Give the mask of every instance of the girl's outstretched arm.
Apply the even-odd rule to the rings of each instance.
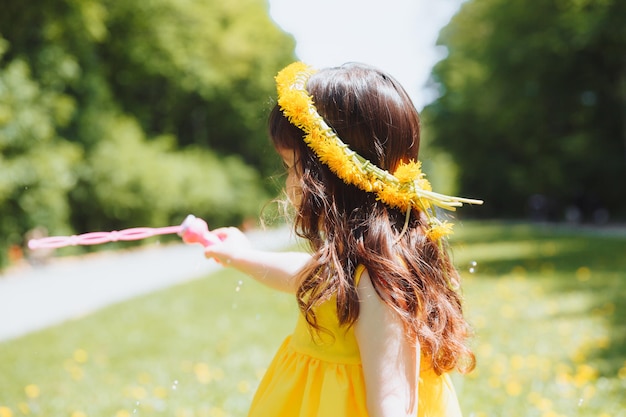
[[[295,293],[297,289],[296,274],[312,259],[309,254],[302,252],[274,252],[258,250],[253,248],[245,234],[235,227],[230,227],[212,230],[212,233],[218,236],[222,242],[205,247],[205,257],[214,259],[225,266],[233,267],[249,275],[261,283],[278,290],[291,293]]]
[[[355,332],[360,351],[365,381],[368,413],[372,417],[383,417],[416,416],[418,407],[418,388],[420,360],[420,344],[407,339],[402,322],[396,313],[379,298],[372,284],[368,272],[364,271],[358,285],[358,291],[360,302],[360,310],[359,317],[355,325]]]

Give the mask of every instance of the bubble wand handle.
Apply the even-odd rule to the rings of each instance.
[[[178,234],[186,244],[199,243],[205,247],[222,242],[216,234],[210,232],[207,223],[202,219],[189,214],[179,228]]]
[[[177,234],[182,237],[184,243],[200,243],[204,246],[220,242],[219,238],[210,232],[205,221],[190,214],[180,226],[173,226],[157,228],[142,227],[126,229],[120,231],[100,232],[92,232],[79,235],[67,236],[56,236],[30,240],[27,245],[31,250],[46,248],[59,248],[68,246],[87,245],[96,245],[110,242],[139,240],[158,235]]]

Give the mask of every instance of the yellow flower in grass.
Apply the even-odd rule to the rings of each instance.
[[[598,376],[598,371],[593,367],[587,364],[584,364],[577,366],[575,376],[574,374],[573,381],[577,387],[581,387],[586,384],[592,382],[596,380]]]
[[[501,380],[499,377],[495,376],[490,376],[488,379],[488,383],[491,388],[500,388],[501,386]]]
[[[0,406],[0,417],[13,417],[13,413],[11,409],[8,407],[4,406]]]
[[[18,406],[19,411],[24,415],[29,415],[31,411],[31,409],[28,403],[24,402],[19,402],[17,408]]]
[[[597,391],[597,389],[595,385],[588,385],[584,387],[582,397],[585,401],[587,401],[594,397]]]
[[[175,417],[193,417],[194,413],[192,409],[184,407],[180,407],[176,410],[175,415]]]
[[[551,411],[553,407],[553,404],[551,400],[547,398],[541,398],[536,405],[537,408],[542,411],[547,412]]]
[[[213,407],[215,408],[211,408],[210,413],[210,417],[225,417],[227,416],[226,412],[222,409],[218,407]]]
[[[512,369],[516,370],[520,370],[524,368],[526,361],[524,357],[520,355],[513,355],[511,358],[511,365]]]
[[[40,395],[40,388],[35,384],[28,384],[24,389],[25,393],[28,398],[33,399],[38,398]]]
[[[242,380],[237,384],[237,388],[240,393],[247,393],[250,389],[250,385],[248,381]]]
[[[509,396],[519,396],[522,392],[522,386],[519,382],[515,380],[511,380],[506,383],[505,388],[506,391]]]
[[[145,388],[141,386],[129,386],[124,389],[124,395],[129,398],[132,398],[136,400],[140,400],[146,398],[147,394],[147,392]]]
[[[84,371],[83,370],[80,366],[76,365],[68,369],[68,370],[73,380],[78,381],[82,379],[84,375]]]
[[[167,397],[169,392],[166,388],[161,386],[158,386],[153,389],[153,393],[154,397],[161,399],[163,399]]]
[[[140,372],[137,376],[137,380],[140,384],[145,385],[152,383],[152,376],[147,372]]]
[[[581,266],[583,267],[579,267],[576,271],[576,278],[580,281],[582,282],[587,281],[591,278],[591,270],[587,267],[585,266]]]
[[[199,383],[203,384],[207,384],[211,381],[212,377],[211,372],[209,366],[205,363],[197,363],[194,367],[194,372]]]
[[[77,349],[73,354],[73,358],[77,363],[82,364],[86,363],[88,359],[88,353],[83,349]]]
[[[535,391],[532,391],[528,393],[527,398],[528,402],[533,405],[538,405],[541,401],[543,397],[542,398],[541,394]]]

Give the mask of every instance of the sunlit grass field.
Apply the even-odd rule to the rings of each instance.
[[[488,224],[469,224],[462,228],[455,241],[455,260],[465,278],[464,290],[468,315],[476,330],[474,345],[478,360],[477,371],[464,378],[455,378],[465,414],[469,416],[571,417],[580,416],[609,417],[626,416],[626,233],[609,234],[590,230],[584,231],[543,226]]]
[[[295,324],[296,305],[290,296],[274,292],[233,271],[224,270],[202,279],[109,307],[94,314],[15,340],[0,343],[0,417],[27,416],[73,417],[115,417],[148,416],[189,417],[245,416],[251,397],[273,353]],[[465,416],[548,417],[567,416],[626,417],[626,234],[604,235],[600,233],[545,226],[470,222],[457,225],[453,241],[453,257],[464,277],[464,291],[467,315],[477,331],[473,343],[478,359],[477,369],[468,376],[453,375]],[[81,297],[69,291],[67,297]]]

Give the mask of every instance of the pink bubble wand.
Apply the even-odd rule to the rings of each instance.
[[[158,235],[174,234],[178,234],[186,244],[199,243],[206,247],[221,241],[217,236],[209,231],[207,223],[203,220],[192,215],[188,215],[181,225],[157,228],[140,227],[108,232],[92,232],[78,235],[68,236],[56,236],[37,239],[33,239],[28,242],[28,247],[33,250],[47,248],[59,248],[68,246],[87,245],[94,245],[119,241],[130,241],[139,240]]]

